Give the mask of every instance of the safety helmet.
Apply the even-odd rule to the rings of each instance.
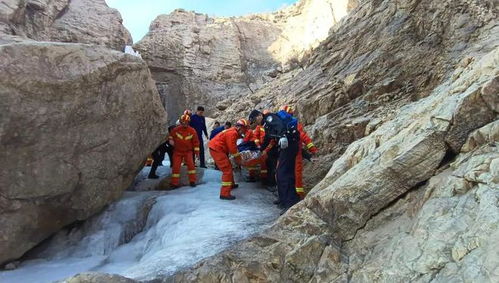
[[[250,125],[249,121],[246,119],[241,119],[236,122],[236,126],[247,127]]]
[[[192,115],[192,111],[188,109],[186,109],[183,114],[186,115],[191,116]]]
[[[270,112],[271,114],[270,110],[266,109],[264,110],[263,110],[262,114],[265,115],[269,114]]]
[[[292,107],[287,105],[283,105],[285,106],[282,106],[279,110],[287,112],[289,114],[293,115],[294,111]]]
[[[181,122],[190,122],[191,119],[189,115],[185,114],[181,116],[179,120]]]

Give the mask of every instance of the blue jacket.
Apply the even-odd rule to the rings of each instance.
[[[200,116],[196,114],[193,114],[191,117],[190,126],[194,128],[196,131],[200,141],[204,140],[203,139],[203,132],[207,137],[207,130],[206,126],[205,117],[204,116]]]
[[[211,131],[209,139],[211,140],[212,139],[219,133],[223,131],[225,128],[225,126],[220,126],[216,128]]]

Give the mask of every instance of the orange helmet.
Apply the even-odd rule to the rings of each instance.
[[[189,115],[185,114],[181,116],[179,120],[181,122],[190,122],[191,119]]]
[[[287,105],[282,106],[279,110],[281,110],[287,112],[289,114],[293,115],[294,111],[292,107]]]
[[[251,124],[250,123],[248,120],[245,119],[241,119],[236,122],[236,126],[247,127]]]
[[[192,115],[192,111],[188,109],[186,109],[183,114],[186,115],[191,116]]]

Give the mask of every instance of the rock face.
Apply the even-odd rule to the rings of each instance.
[[[467,67],[457,69],[451,77],[438,87],[427,97],[400,109],[393,118],[368,136],[350,145],[342,157],[335,162],[328,175],[305,199],[277,221],[267,232],[225,253],[205,261],[191,270],[178,274],[175,278],[176,282],[198,281],[203,282],[272,282],[276,281],[297,282],[428,282],[433,280],[437,282],[496,282],[499,278],[499,247],[496,242],[499,231],[499,123],[496,103],[488,104],[497,98],[497,79],[499,75],[499,46]],[[453,152],[455,146],[461,150]]]
[[[330,27],[336,23],[356,1],[316,0],[302,0],[297,4],[272,14],[267,14],[228,18],[211,18],[206,15],[181,10],[177,10],[168,15],[161,15],[151,24],[149,33],[133,47],[139,51],[150,67],[164,104],[168,110],[170,122],[174,122],[185,108],[200,104],[205,105],[209,114],[219,110],[223,110],[229,106],[217,103],[228,97],[238,98],[246,96],[256,91],[283,71],[297,65],[298,61],[305,57],[310,49],[317,46],[328,34]]]
[[[306,199],[291,209],[264,233],[175,276],[175,282],[434,282],[495,282],[499,280],[499,246],[496,242],[499,231],[499,131],[499,36],[498,11],[494,1],[405,1],[360,1],[359,6],[333,30],[330,36],[311,55],[303,70],[297,69],[281,74],[273,81],[246,99],[229,99],[222,103],[227,106],[220,120],[237,116],[251,108],[272,108],[284,104],[296,105],[300,111],[299,116],[326,155],[319,164],[329,169],[325,176],[312,190]],[[325,166],[328,159],[333,166]]]
[[[131,36],[122,24],[121,16],[117,10],[109,8],[104,0],[30,0],[26,1],[18,0],[1,0],[0,5],[0,41],[14,41],[27,38],[39,41],[47,41],[70,42],[88,43],[105,46],[117,50],[123,50],[125,45],[132,43]]]
[[[26,42],[0,45],[0,161],[0,227],[0,263],[16,258],[62,227],[77,220],[83,220],[118,198],[123,190],[130,185],[147,155],[165,135],[166,115],[145,62],[133,56],[92,45],[75,44]]]
[[[320,160],[314,164],[307,164],[304,175],[306,183],[310,188],[323,178],[334,161],[341,156],[349,144],[371,133],[382,124],[392,119],[397,109],[429,95],[452,71],[471,62],[475,57],[491,50],[497,45],[499,29],[496,24],[497,10],[491,1],[446,1],[443,7],[429,1],[413,1],[405,0],[400,2],[378,1],[361,1],[358,7],[331,30],[331,35],[310,55],[310,59],[302,64],[304,69],[297,69],[281,74],[258,91],[246,98],[230,98],[219,103],[228,107],[216,118],[222,121],[240,116],[251,108],[276,110],[280,105],[289,104],[298,109],[298,117],[320,149]],[[454,146],[454,152],[460,150]]]

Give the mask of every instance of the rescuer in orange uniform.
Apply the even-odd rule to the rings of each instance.
[[[188,170],[188,175],[190,186],[195,187],[196,185],[196,171],[193,156],[199,157],[199,141],[195,129],[189,126],[190,116],[185,114],[179,118],[180,125],[173,129],[169,136],[170,144],[174,145],[173,158],[173,162],[171,184],[172,188],[178,188],[180,185],[180,169],[182,162],[186,163]]]
[[[298,129],[300,137],[300,143],[299,150],[296,157],[295,166],[295,184],[296,192],[302,200],[305,196],[305,193],[303,183],[303,164],[302,147],[305,146],[312,154],[316,154],[318,151],[317,147],[313,144],[312,140],[308,135],[304,129],[303,125],[300,123],[298,123]],[[294,110],[289,106],[284,106],[279,110],[283,110],[292,115],[294,114]]]
[[[218,167],[222,172],[222,183],[220,195],[220,199],[229,200],[233,200],[236,198],[231,195],[231,190],[238,187],[234,180],[233,168],[228,155],[233,156],[237,165],[241,165],[242,162],[240,154],[237,148],[237,140],[243,137],[247,130],[249,125],[248,121],[244,119],[240,119],[233,127],[223,131],[215,136],[209,143],[210,154]]]

